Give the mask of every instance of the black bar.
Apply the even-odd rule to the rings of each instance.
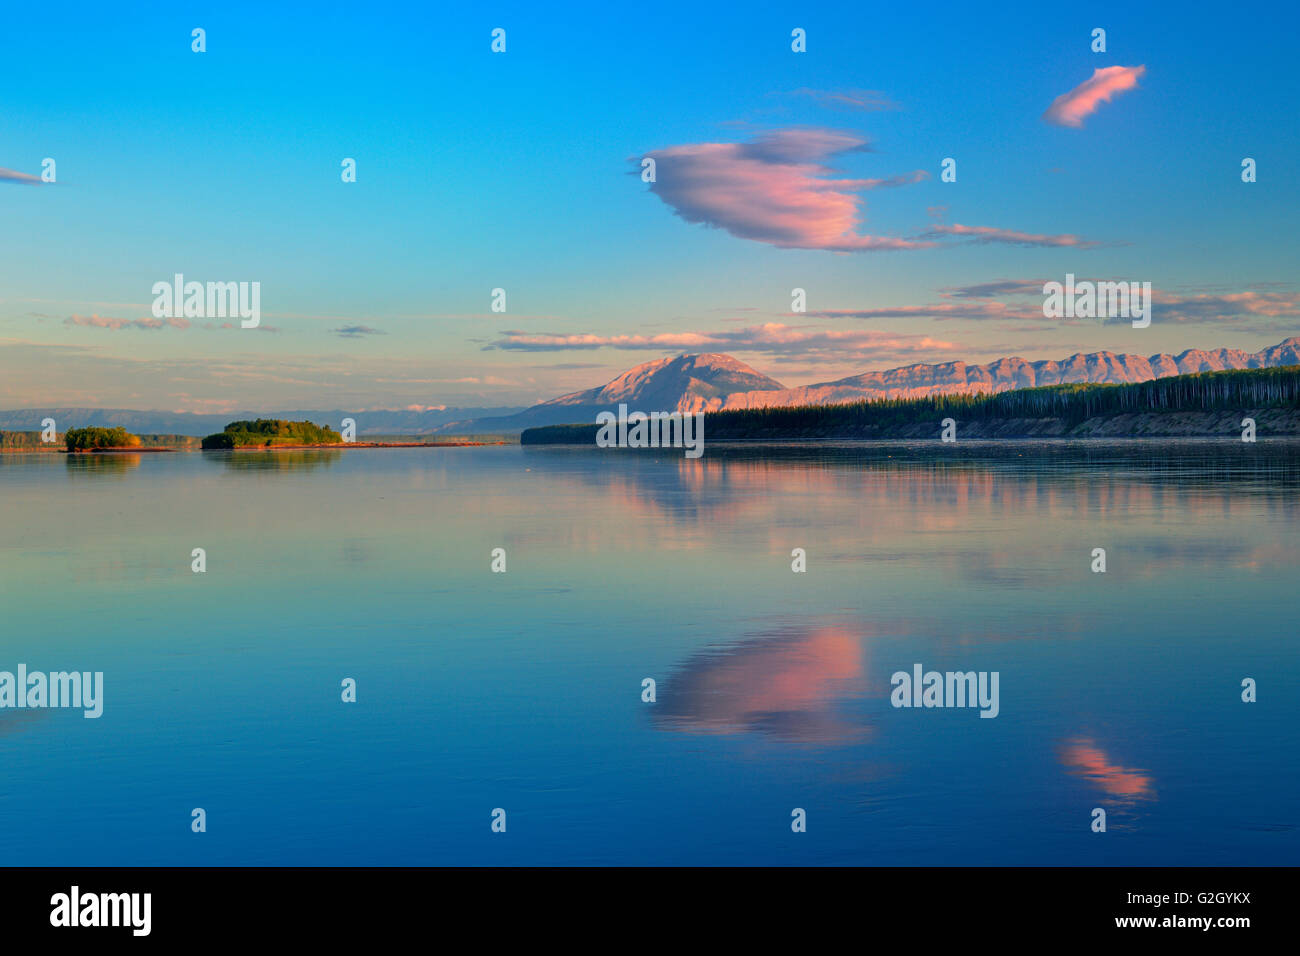
[[[170,943],[293,941],[296,945],[399,940],[417,932],[450,944],[454,930],[482,933],[482,941],[519,937],[540,944],[561,926],[569,944],[580,940],[666,948],[666,941],[697,926],[761,942],[775,932],[825,935],[842,930],[863,941],[910,940],[924,946],[947,939],[975,944],[1088,938],[1187,941],[1200,938],[1226,946],[1283,932],[1293,921],[1296,868],[999,868],[664,869],[212,868],[50,868],[0,871],[0,922],[7,942],[34,937],[95,945],[98,941],[150,939]],[[120,926],[53,926],[60,893],[70,899],[76,885],[83,917],[95,920],[102,894],[149,894],[148,935],[142,934],[144,907],[128,909],[118,896],[109,901],[105,922],[118,907]]]

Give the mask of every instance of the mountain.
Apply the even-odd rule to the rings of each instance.
[[[715,352],[659,359],[639,365],[604,385],[562,396],[534,406],[518,414],[457,423],[438,429],[442,432],[464,429],[484,433],[512,433],[533,426],[592,421],[600,411],[617,411],[618,404],[627,404],[629,411],[670,411],[695,412],[715,409],[734,396],[785,390],[783,385],[730,356]]]
[[[877,372],[869,372],[830,382],[789,389],[757,391],[730,396],[707,404],[706,410],[825,404],[888,398],[915,398],[938,394],[982,393],[1066,383],[1132,383],[1188,373],[1271,367],[1300,364],[1300,335],[1255,353],[1223,348],[1210,351],[1188,350],[1176,355],[1158,354],[1147,357],[1106,351],[1075,355],[1060,361],[1045,360],[1032,362],[1016,357],[1004,358],[981,366],[958,362],[930,365],[919,364]]]
[[[955,362],[931,365],[919,364],[861,374],[829,382],[788,389],[730,356],[712,353],[661,359],[639,365],[605,385],[555,398],[515,415],[458,423],[438,429],[446,433],[458,430],[508,434],[535,426],[593,422],[597,413],[626,403],[630,411],[711,411],[779,406],[817,405],[890,398],[916,398],[938,394],[983,393],[1063,383],[1131,383],[1196,372],[1300,365],[1299,335],[1255,354],[1233,349],[1188,350],[1176,355],[1158,354],[1146,357],[1105,351],[1071,356],[1059,361],[1029,361],[1013,356],[982,365]]]
[[[1130,383],[1196,372],[1300,365],[1300,335],[1254,353],[1234,349],[1188,350],[1176,355],[1158,354],[1146,357],[1105,351],[1074,355],[1059,361],[1004,358],[980,366],[959,362],[930,365],[920,364],[864,373],[829,382],[790,389],[726,354],[708,353],[663,358],[639,365],[604,385],[555,398],[529,408],[438,408],[357,412],[345,410],[245,411],[216,414],[81,408],[35,408],[0,411],[0,430],[39,431],[41,418],[54,418],[60,431],[75,426],[121,426],[134,433],[203,436],[220,431],[229,421],[262,417],[312,422],[337,428],[344,417],[356,419],[359,435],[435,434],[513,434],[534,426],[594,422],[597,414],[626,403],[630,411],[700,411],[825,404],[888,398],[915,398],[938,394],[999,392],[1007,390],[1063,383]]]
[[[1258,352],[1246,352],[1236,349],[1188,350],[1175,355],[1125,355],[1107,351],[1076,354],[1059,361],[1028,362],[1020,358],[998,359],[983,366],[954,361],[938,365],[906,365],[883,372],[867,372],[822,384],[733,395],[707,406],[707,411],[718,411],[724,408],[760,408],[764,406],[823,405],[883,398],[923,398],[927,395],[997,392],[1079,382],[1123,384],[1197,372],[1220,372],[1238,368],[1262,368],[1300,364],[1300,335]]]

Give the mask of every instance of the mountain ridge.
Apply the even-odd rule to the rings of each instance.
[[[90,425],[121,426],[138,433],[169,433],[201,436],[221,430],[229,421],[262,417],[312,421],[337,427],[345,416],[357,419],[359,434],[513,434],[533,426],[590,422],[602,411],[615,411],[620,403],[635,411],[705,412],[778,406],[821,405],[880,399],[918,398],[930,395],[995,392],[1046,385],[1074,383],[1131,383],[1195,372],[1300,365],[1300,335],[1252,353],[1237,349],[1188,349],[1176,354],[1158,353],[1148,356],[1108,351],[1077,353],[1064,359],[1029,361],[1014,355],[978,365],[960,361],[934,364],[918,363],[791,388],[725,353],[690,353],[656,359],[637,365],[600,386],[572,392],[529,407],[448,407],[360,412],[311,410],[211,414],[66,407],[0,411],[0,430],[39,430],[42,417],[54,417],[59,428]]]
[[[1255,368],[1300,364],[1300,336],[1294,336],[1254,353],[1224,348],[1210,350],[1188,349],[1175,355],[1159,353],[1148,356],[1111,352],[1077,353],[1064,359],[1030,361],[1017,357],[1005,357],[982,365],[958,362],[913,365],[862,373],[828,382],[788,388],[725,353],[705,353],[654,360],[638,365],[603,386],[563,395],[516,414],[469,423],[484,432],[512,432],[535,426],[594,421],[596,414],[626,403],[631,411],[707,412],[779,406],[821,405],[880,399],[920,398],[930,395],[995,392],[1046,385],[1076,383],[1127,384],[1194,372]],[[734,387],[764,379],[778,387],[750,389]],[[707,388],[695,387],[696,373],[712,378]],[[679,394],[662,378],[671,375]]]

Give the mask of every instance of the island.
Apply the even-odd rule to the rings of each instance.
[[[130,433],[120,426],[114,427],[90,426],[70,429],[63,435],[67,453],[117,453],[166,452],[174,449],[164,447],[146,446],[141,437]]]
[[[201,444],[202,450],[214,450],[248,448],[300,448],[338,445],[343,443],[342,435],[326,426],[320,426],[308,421],[293,422],[274,419],[258,419],[250,421],[235,421],[228,424],[223,431],[203,438]]]
[[[229,423],[223,431],[203,438],[200,445],[203,450],[294,450],[316,448],[400,448],[423,447],[467,447],[485,445],[502,445],[505,441],[479,441],[463,439],[432,441],[345,441],[340,434],[327,426],[320,426],[308,421],[293,422],[274,419],[258,419],[250,421],[237,421]]]

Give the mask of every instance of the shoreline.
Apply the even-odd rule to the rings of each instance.
[[[485,442],[475,441],[396,442],[368,442],[356,441],[352,442],[309,444],[243,445],[230,448],[196,449],[200,451],[232,452],[249,451],[267,452],[281,450],[310,450],[360,448],[409,448],[432,447],[474,447],[510,444],[504,441]]]
[[[331,444],[309,444],[251,445],[218,449],[203,449],[199,447],[170,447],[160,446],[138,447],[114,447],[70,450],[60,447],[14,447],[0,448],[0,454],[52,454],[77,456],[99,454],[135,454],[213,452],[261,452],[358,448],[402,448],[503,446],[517,443],[506,441],[439,441],[435,442],[355,442]]]
[[[157,446],[141,447],[119,446],[110,446],[110,447],[67,450],[69,449],[56,449],[57,453],[72,455],[97,454],[123,454],[146,453],[169,453],[179,451],[179,449]]]

